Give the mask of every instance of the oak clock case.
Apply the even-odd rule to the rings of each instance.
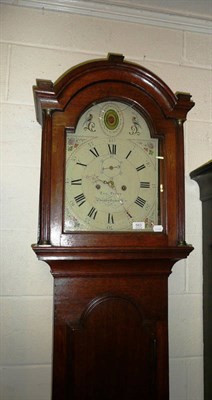
[[[188,256],[193,248],[185,242],[184,183],[184,150],[183,127],[188,112],[194,105],[188,93],[173,93],[163,81],[151,72],[141,66],[125,61],[122,55],[109,54],[107,59],[89,61],[68,71],[54,83],[47,80],[38,80],[34,92],[37,119],[42,126],[42,141],[39,228],[38,243],[32,247],[39,259],[47,263],[54,278],[54,314],[52,400],[96,400],[120,399],[169,400],[168,359],[168,277],[175,262]]]

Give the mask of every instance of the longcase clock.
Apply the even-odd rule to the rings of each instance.
[[[185,242],[184,189],[184,153],[183,126],[188,112],[194,105],[188,93],[173,93],[164,82],[151,72],[141,66],[125,61],[123,56],[110,54],[107,59],[91,61],[77,66],[67,72],[54,83],[46,80],[38,80],[34,90],[37,119],[42,126],[42,149],[40,195],[39,232],[38,244],[32,246],[39,259],[47,262],[54,278],[54,333],[52,395],[52,400],[138,400],[169,400],[168,365],[168,309],[167,286],[168,277],[175,262],[188,256],[193,248]]]

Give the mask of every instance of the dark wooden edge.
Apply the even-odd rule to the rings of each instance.
[[[200,176],[201,175],[207,174],[208,172],[212,171],[212,160],[211,160],[207,162],[191,172],[190,175],[191,179],[194,179],[195,181],[195,178]]]
[[[32,249],[36,254],[39,260],[45,260],[43,261],[54,260],[121,260],[139,259],[141,260],[156,259],[171,259],[177,261],[187,257],[194,248],[190,245],[185,245],[173,247],[149,248],[123,248],[119,247],[107,249],[105,248],[76,248],[64,247],[46,246],[32,245]]]
[[[42,126],[42,111],[47,109],[50,110],[64,110],[67,104],[70,100],[70,93],[68,97],[65,94],[68,87],[71,87],[72,96],[86,86],[90,80],[92,75],[93,82],[96,76],[97,81],[105,79],[104,73],[107,72],[107,81],[109,82],[114,78],[115,69],[122,73],[122,81],[129,81],[129,74],[131,78],[131,83],[144,88],[154,96],[159,99],[165,115],[169,118],[176,118],[185,120],[187,112],[194,106],[189,93],[183,93],[177,92],[176,96],[167,85],[157,75],[145,68],[135,63],[124,61],[124,56],[117,54],[109,54],[107,58],[88,61],[72,68],[67,71],[54,83],[49,80],[37,79],[36,84],[33,89],[37,120]]]

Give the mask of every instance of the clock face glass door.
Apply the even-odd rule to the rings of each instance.
[[[106,101],[94,105],[85,111],[79,120],[75,131],[66,127],[66,156],[65,179],[64,208],[64,232],[83,231],[160,231],[159,177],[158,158],[158,139],[151,137],[150,130],[144,117],[133,107],[123,102],[115,101]]]

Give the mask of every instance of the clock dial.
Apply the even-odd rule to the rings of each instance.
[[[64,232],[80,230],[91,231],[131,231],[139,229],[152,230],[154,226],[158,224],[158,173],[157,162],[158,140],[151,138],[149,129],[145,120],[136,110],[122,102],[103,102],[95,105],[85,112],[80,119],[75,132],[66,129],[66,162]]]

